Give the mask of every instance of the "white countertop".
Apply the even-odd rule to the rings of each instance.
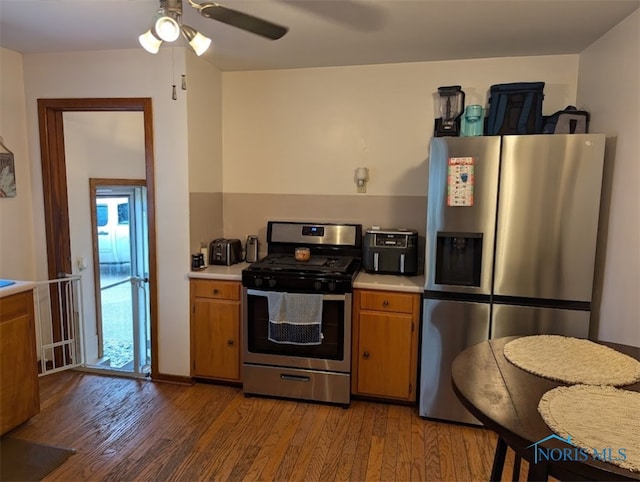
[[[421,293],[424,291],[424,275],[412,276],[389,275],[379,274],[373,274],[361,271],[358,275],[353,286],[355,289],[383,290],[404,292]]]
[[[36,286],[35,282],[25,281],[20,281],[10,280],[15,282],[14,284],[4,287],[0,287],[0,298],[6,297],[15,294],[23,292],[29,290],[33,290]]]
[[[249,266],[249,263],[243,262],[229,266],[223,265],[211,265],[201,270],[195,271],[190,271],[187,278],[210,279],[240,281],[242,280],[241,273],[243,269]]]
[[[422,293],[424,289],[424,276],[406,276],[394,275],[372,274],[361,271],[357,276],[353,287],[360,289],[383,290],[418,293]],[[241,273],[243,269],[249,266],[249,263],[244,262],[228,266],[216,265],[209,266],[202,270],[188,272],[187,277],[195,279],[213,279],[222,280],[241,281],[242,278]]]

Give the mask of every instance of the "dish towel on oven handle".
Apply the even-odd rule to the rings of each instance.
[[[278,292],[267,292],[269,317],[268,339],[274,343],[304,345],[320,345],[323,337],[321,331],[323,298],[321,294],[309,294]]]

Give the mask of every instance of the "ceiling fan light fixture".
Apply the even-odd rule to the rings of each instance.
[[[159,0],[160,4],[155,16],[153,27],[147,32],[139,37],[140,44],[148,51],[152,53],[157,53],[162,42],[173,42],[182,34],[196,54],[200,56],[210,48],[212,40],[200,33],[195,29],[187,25],[182,24],[182,0]],[[192,0],[188,0],[189,5],[194,8],[203,16],[272,40],[278,39],[287,33],[288,28],[254,16],[220,5],[209,0],[204,0],[202,4]]]
[[[157,19],[154,27],[155,31],[161,40],[168,42],[173,42],[179,37],[180,33],[180,27],[177,20],[166,14]]]
[[[163,40],[158,39],[150,28],[148,31],[138,37],[139,42],[142,47],[148,52],[154,54],[158,52]]]
[[[197,56],[201,56],[204,52],[208,50],[212,42],[211,39],[203,35],[193,28],[187,25],[182,25],[181,30],[183,35],[196,54]]]

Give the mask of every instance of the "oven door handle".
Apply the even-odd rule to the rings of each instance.
[[[323,301],[340,301],[346,299],[346,294],[322,294]],[[257,296],[261,296],[265,297],[268,295],[269,291],[256,290],[252,289],[247,289],[247,295]]]

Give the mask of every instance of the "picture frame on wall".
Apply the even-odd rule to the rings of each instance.
[[[4,144],[0,137],[0,146],[1,150],[0,155],[0,198],[7,198],[16,197],[16,183],[15,170],[14,155]]]

